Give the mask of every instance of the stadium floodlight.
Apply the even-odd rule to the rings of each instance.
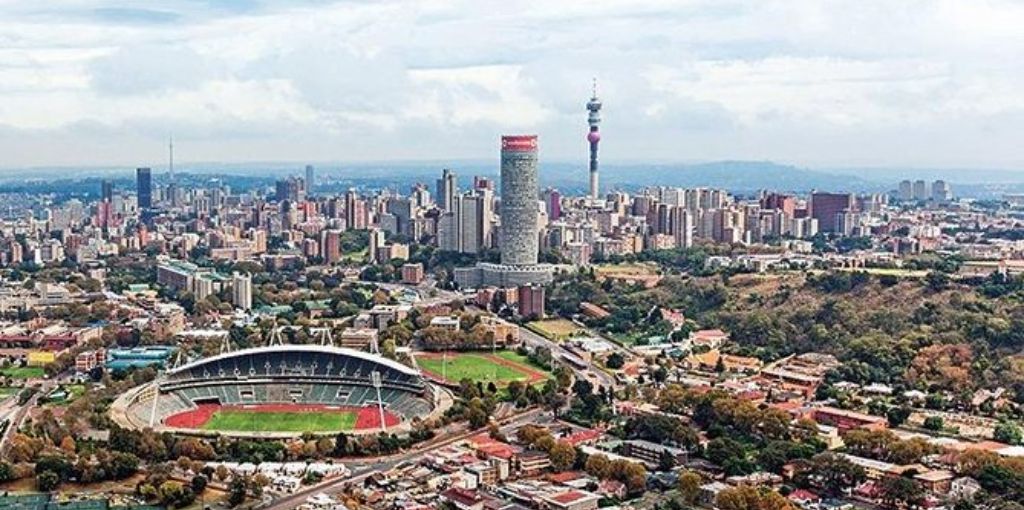
[[[320,327],[318,328],[311,328],[310,332],[311,331],[318,340],[320,345],[325,346],[335,346],[334,341],[332,333],[331,328],[325,327]]]
[[[269,340],[268,344],[271,346],[279,346],[284,345],[282,336],[282,332],[286,328],[282,327],[277,327],[270,330],[269,336]]]
[[[385,418],[381,393],[381,387],[382,383],[380,371],[375,370],[371,372],[371,381],[376,391],[379,416],[382,432],[386,432],[387,428]]]

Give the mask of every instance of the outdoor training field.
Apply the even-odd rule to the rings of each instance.
[[[543,320],[529,322],[526,326],[530,329],[550,340],[561,341],[578,334],[585,334],[586,330],[569,320],[565,319],[547,319]]]
[[[271,404],[248,406],[222,406],[215,404],[199,404],[196,409],[168,417],[164,422],[171,427],[234,432],[329,432],[374,429],[380,427],[379,411],[376,407],[370,406],[359,408],[335,408],[323,406],[281,404]],[[399,424],[399,419],[385,410],[385,421],[389,427]]]
[[[447,352],[447,366],[445,367],[444,355],[440,353],[420,353],[416,355],[418,365],[426,373],[436,379],[454,384],[463,379],[486,382],[494,381],[497,386],[502,387],[513,381],[519,381],[532,384],[545,380],[549,375],[542,370],[531,366],[527,358],[513,351],[498,351],[495,355],[485,352]]]

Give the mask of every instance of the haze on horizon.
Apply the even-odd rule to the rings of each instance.
[[[0,0],[0,167],[158,164],[166,160],[167,137],[174,133],[179,161],[353,161],[493,159],[500,133],[531,132],[540,134],[542,159],[585,161],[586,103],[592,77],[598,78],[604,103],[601,156],[604,161],[757,159],[811,166],[892,166],[1024,169],[1024,29],[1024,4],[1010,1],[775,1],[737,0],[556,2],[409,0],[362,1],[158,0],[144,3],[106,0],[72,0],[56,6],[29,0]]]

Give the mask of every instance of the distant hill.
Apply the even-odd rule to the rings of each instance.
[[[1011,192],[1024,192],[1024,173],[1005,170],[871,168],[841,168],[809,169],[766,161],[720,161],[703,163],[604,163],[601,167],[601,189],[630,191],[652,186],[706,187],[723,188],[738,194],[748,194],[764,189],[801,193],[813,190],[863,192],[883,192],[894,190],[902,179],[943,179],[953,184],[955,195],[992,198]],[[315,162],[321,192],[331,192],[352,187],[366,190],[384,188],[406,191],[414,182],[426,183],[432,189],[443,168],[453,168],[459,177],[460,187],[467,188],[475,174],[498,179],[498,160],[489,160],[382,162]],[[289,175],[302,175],[303,164],[287,162],[259,163],[193,163],[177,165],[178,174],[194,174],[199,181],[222,176],[242,187],[270,185],[274,179]],[[34,180],[93,180],[100,177],[123,180],[123,185],[130,186],[134,178],[134,169],[111,167],[87,168],[36,168],[0,172],[1,188],[19,188]],[[566,194],[581,194],[586,191],[588,175],[586,164],[542,161],[540,177],[542,187],[556,187]],[[154,166],[154,177],[158,183],[166,178],[165,170]]]
[[[724,161],[698,164],[668,164],[604,165],[601,174],[602,184],[607,187],[620,187],[626,189],[649,186],[713,187],[724,188],[737,193],[748,193],[763,189],[791,192],[805,192],[813,189],[835,191],[883,191],[888,189],[885,183],[867,181],[854,176],[823,173],[770,162],[734,161]],[[574,171],[585,180],[586,171]]]

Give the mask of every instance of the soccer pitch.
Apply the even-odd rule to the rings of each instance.
[[[313,411],[273,412],[254,410],[220,409],[201,427],[205,430],[213,430],[243,432],[317,432],[345,431],[354,429],[357,419],[357,413],[353,411]]]
[[[442,378],[454,384],[463,379],[486,382],[494,381],[497,386],[504,386],[513,381],[533,382],[537,379],[543,379],[546,375],[527,365],[522,356],[510,351],[499,351],[496,356],[480,353],[447,353],[447,367],[445,367],[444,356],[438,353],[418,356],[417,363],[421,369],[438,378]]]

